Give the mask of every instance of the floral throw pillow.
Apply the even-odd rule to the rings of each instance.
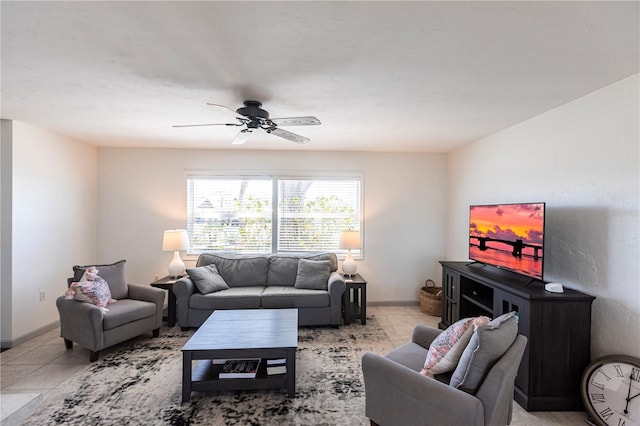
[[[463,352],[470,340],[474,330],[473,325],[475,318],[466,318],[458,321],[449,327],[433,340],[430,346],[423,369],[421,373],[428,376],[432,376],[436,374],[442,374],[454,370],[458,363]]]
[[[75,294],[74,298],[79,301],[88,302],[92,303],[99,307],[104,308],[111,300],[111,293],[107,282],[103,278],[96,276],[93,281],[83,281],[76,283],[74,283],[70,286],[75,290]]]

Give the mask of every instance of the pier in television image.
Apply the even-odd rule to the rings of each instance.
[[[537,279],[542,280],[543,273],[544,243],[544,221],[545,203],[524,203],[518,204],[483,205],[470,207],[469,238],[469,259],[506,269]]]

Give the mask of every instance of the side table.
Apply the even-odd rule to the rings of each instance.
[[[343,297],[344,321],[345,325],[350,324],[353,319],[359,318],[362,325],[366,325],[366,286],[367,282],[358,272],[353,276],[348,276],[341,274],[345,281],[346,287]]]
[[[169,327],[175,326],[176,322],[176,302],[175,295],[172,290],[174,283],[181,277],[177,278],[166,276],[149,284],[153,287],[160,288],[168,291],[168,305],[167,310],[168,310],[166,319]]]

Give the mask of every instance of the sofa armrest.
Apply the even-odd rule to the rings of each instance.
[[[442,331],[436,328],[424,325],[416,325],[413,331],[412,338],[412,342],[421,346],[425,348],[425,349],[429,349],[432,342]]]
[[[157,327],[161,327],[164,307],[165,292],[161,289],[149,286],[134,284],[128,284],[129,298],[131,299],[145,301],[153,303],[156,305],[156,323]]]
[[[98,351],[104,348],[103,329],[103,313],[101,309],[91,303],[80,302],[73,299],[67,299],[63,296],[56,298],[56,305],[59,312],[60,320],[60,334],[63,338],[77,343],[80,345],[93,351]]]
[[[341,298],[346,288],[346,285],[342,276],[336,271],[330,273],[328,281],[328,291],[332,294],[338,294]]]
[[[346,288],[346,285],[342,276],[336,271],[330,273],[328,284],[328,290],[330,297],[330,304],[331,312],[330,325],[338,325],[342,323],[342,313],[343,295]]]
[[[527,343],[527,338],[522,335],[518,335],[512,345],[507,351],[494,365],[489,371],[480,388],[476,394],[476,397],[481,400],[485,409],[485,424],[510,424],[512,416],[512,410],[515,380]]]
[[[362,367],[365,385],[366,404],[365,409],[366,416],[381,426],[404,425],[428,425],[459,424],[480,426],[484,424],[484,411],[481,402],[473,396],[433,379],[382,356],[366,351],[362,357]]]
[[[165,294],[164,290],[154,287],[136,284],[128,284],[129,294],[129,298],[132,299],[146,301],[162,305],[164,302],[164,298]]]
[[[188,320],[189,302],[192,295],[196,290],[195,284],[193,282],[188,276],[185,276],[175,282],[172,288],[172,290],[176,298],[176,317],[178,325],[182,327],[188,327]]]

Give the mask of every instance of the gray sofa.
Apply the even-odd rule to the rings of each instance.
[[[176,297],[176,311],[178,325],[183,328],[198,327],[217,309],[290,308],[299,308],[299,326],[320,325],[331,325],[336,326],[342,324],[342,297],[345,290],[345,283],[341,275],[337,272],[338,265],[335,253],[250,255],[242,255],[231,253],[220,252],[200,254],[195,266],[199,267],[214,264],[229,288],[205,294],[202,294],[189,276],[183,277],[174,284],[173,291]],[[318,261],[329,261],[328,277],[326,284],[317,289],[300,288],[296,283],[299,259]]]

